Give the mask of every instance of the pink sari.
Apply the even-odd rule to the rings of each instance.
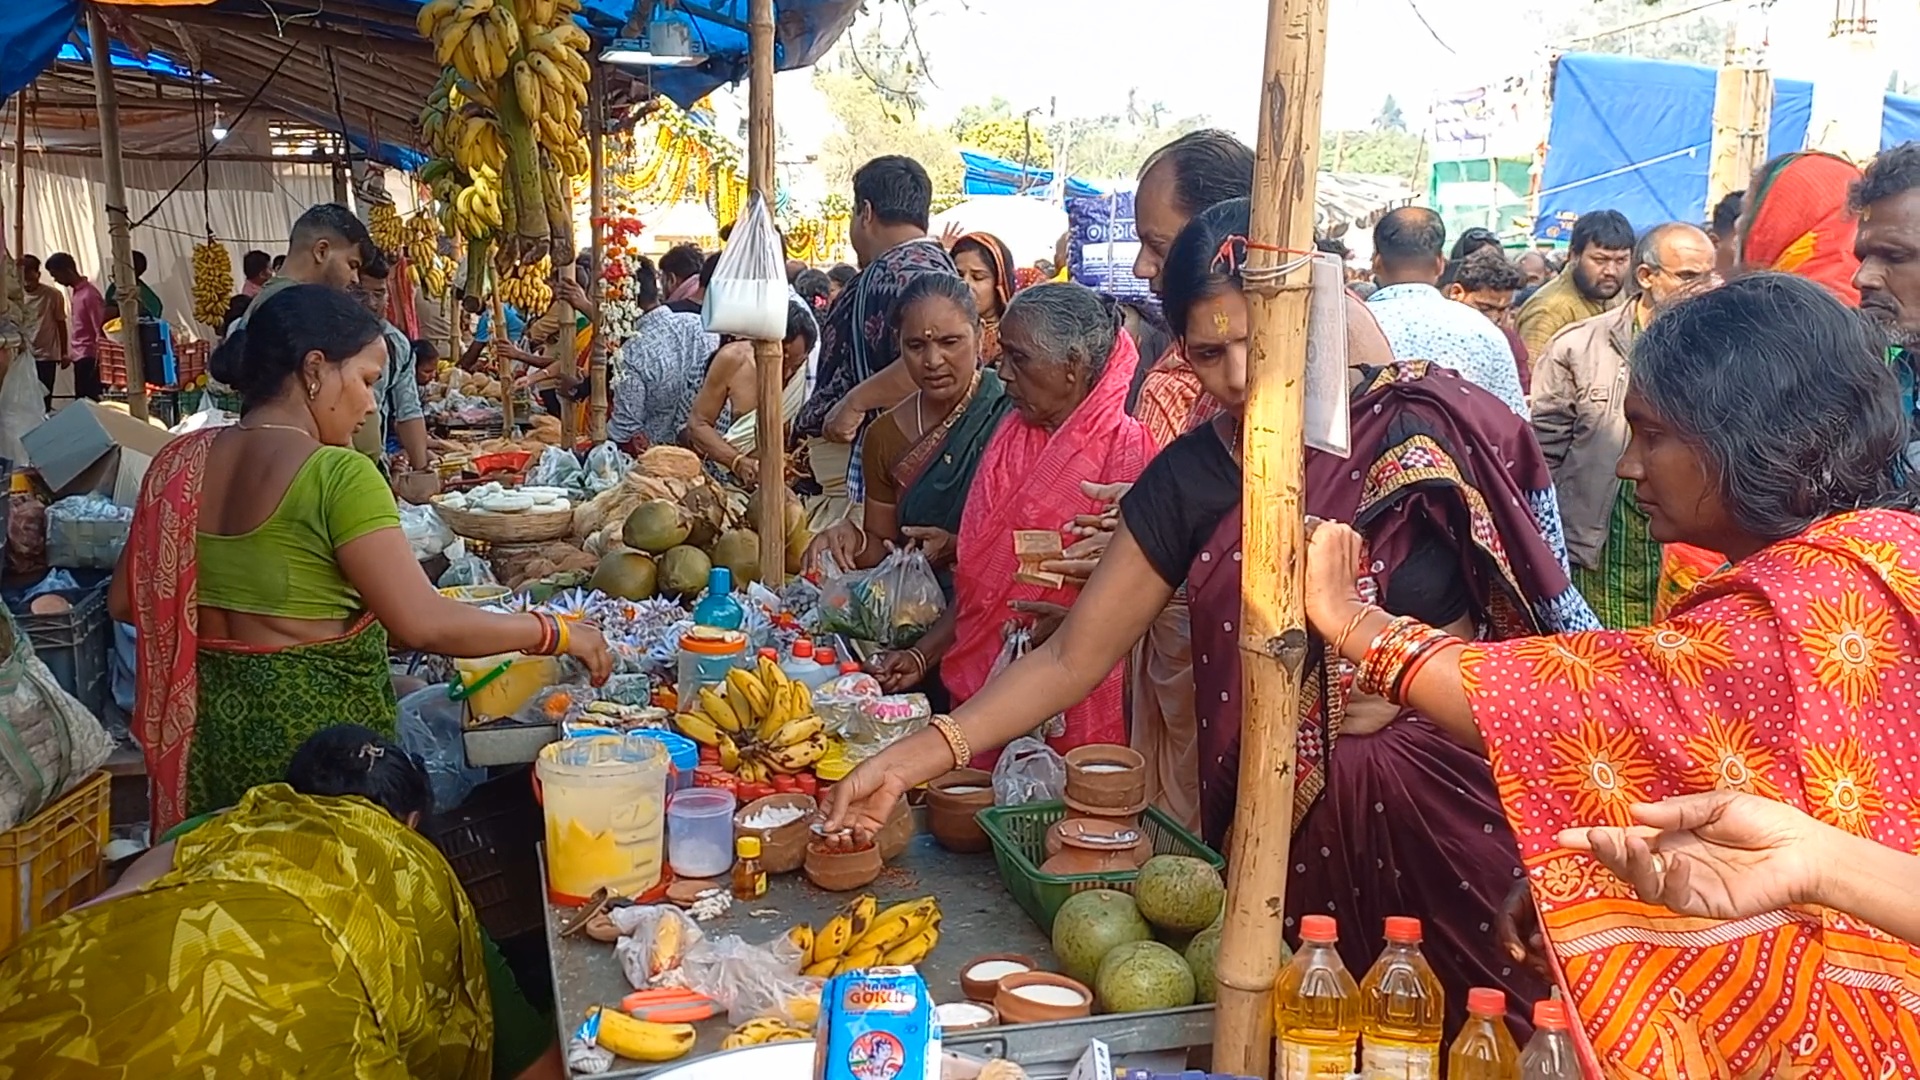
[[[940,661],[943,680],[958,704],[971,697],[987,682],[1001,647],[1003,627],[1016,616],[1008,605],[1021,599],[1071,606],[1079,588],[1050,589],[1019,583],[1012,534],[1017,530],[1061,529],[1077,515],[1095,513],[1101,508],[1081,491],[1081,482],[1114,483],[1135,481],[1156,449],[1146,428],[1126,413],[1125,400],[1140,358],[1129,335],[1120,332],[1101,379],[1065,423],[1053,433],[1025,423],[1016,411],[1003,420],[987,446],[968,494],[957,541],[954,596],[955,642]],[[1125,743],[1124,663],[1117,665],[1085,700],[1067,711],[1065,735],[1048,740],[1059,751],[1092,742]]]

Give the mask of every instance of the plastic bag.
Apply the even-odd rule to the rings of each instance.
[[[449,567],[441,576],[437,583],[440,588],[494,584],[498,584],[491,567],[485,559],[467,552],[462,540],[457,539],[444,552],[449,561]]]
[[[431,506],[399,502],[398,508],[403,530],[416,561],[423,562],[443,553],[457,539],[451,529]]]
[[[596,495],[615,488],[632,468],[634,459],[619,448],[615,443],[608,441],[593,448],[587,455],[581,480],[584,490]]]
[[[757,340],[780,341],[785,335],[789,294],[785,253],[764,200],[755,193],[742,217],[738,220],[717,263],[703,303],[703,322],[707,332],[740,336]]]
[[[579,489],[584,486],[584,475],[580,462],[572,452],[556,447],[546,447],[526,476],[525,486],[556,487]]]
[[[906,648],[921,639],[945,611],[946,599],[922,550],[911,547],[895,549],[874,569],[846,574],[827,581],[822,587],[819,612],[819,629],[894,648]]]
[[[17,465],[29,464],[28,453],[22,440],[27,433],[40,425],[47,418],[44,406],[44,388],[38,378],[35,363],[26,354],[16,353],[0,379],[0,458],[8,458]],[[784,331],[784,282],[783,278],[782,311],[783,330],[771,336],[777,341]]]
[[[4,718],[16,751],[0,757],[0,832],[29,819],[105,763],[115,746],[113,738],[83,705],[59,685],[50,669],[35,655],[32,643],[5,605],[0,603],[0,718]]]
[[[1026,623],[1016,620],[1011,620],[1003,626],[1003,645],[990,670],[989,683],[1009,666],[1032,649],[1032,629]],[[1064,736],[1066,729],[1066,713],[1056,713],[1036,727],[1031,734],[1036,738],[1047,739]]]
[[[681,969],[686,985],[727,1009],[729,1021],[736,1025],[761,1017],[772,1016],[798,1023],[794,1008],[796,998],[818,1000],[821,981],[798,974],[800,952],[784,934],[765,944],[751,945],[733,935],[701,942],[687,951]]]
[[[631,985],[637,989],[677,983],[692,986],[687,979],[691,972],[684,969],[704,940],[704,932],[687,914],[671,904],[630,906],[610,909],[608,915],[622,934],[615,946],[616,956]]]
[[[398,737],[402,747],[421,758],[427,770],[434,796],[433,809],[435,813],[445,813],[458,807],[476,786],[488,778],[485,768],[470,768],[466,762],[462,730],[464,707],[461,702],[449,700],[447,684],[427,686],[410,694],[399,702]]]
[[[49,506],[46,513],[48,561],[58,567],[110,570],[114,568],[129,535],[133,512],[131,508],[119,506],[106,496],[90,493],[62,498]]]
[[[992,779],[996,806],[1009,806],[1062,799],[1064,794],[1066,774],[1063,758],[1045,743],[1030,736],[1023,736],[1008,744],[995,766]]]

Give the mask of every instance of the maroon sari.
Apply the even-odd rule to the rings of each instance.
[[[1310,652],[1296,760],[1293,863],[1287,894],[1287,925],[1294,929],[1303,914],[1331,914],[1340,922],[1342,959],[1358,978],[1376,959],[1387,915],[1418,916],[1426,929],[1423,950],[1446,988],[1449,1039],[1464,1020],[1466,991],[1478,985],[1507,991],[1509,1023],[1520,1038],[1530,1032],[1530,1003],[1547,996],[1547,983],[1507,958],[1494,939],[1492,920],[1522,870],[1487,761],[1410,712],[1370,735],[1339,736],[1350,664],[1327,664],[1323,644],[1315,637]],[[1416,363],[1381,369],[1355,393],[1351,459],[1310,451],[1306,471],[1307,513],[1353,524],[1366,541],[1360,592],[1372,600],[1415,548],[1438,534],[1461,538],[1453,559],[1486,639],[1533,635],[1581,623],[1581,605],[1547,538],[1534,508],[1551,495],[1546,464],[1528,426],[1503,403],[1444,369]],[[1221,845],[1232,819],[1238,774],[1241,676],[1237,624],[1241,598],[1241,513],[1228,513],[1189,572],[1195,690],[1198,705],[1203,825],[1209,844]]]

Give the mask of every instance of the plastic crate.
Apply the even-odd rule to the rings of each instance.
[[[477,787],[461,807],[429,819],[425,833],[447,859],[466,891],[484,928],[497,941],[545,928],[545,895],[537,854],[545,820],[523,768],[496,777]]]
[[[173,347],[177,378],[172,384],[161,384],[149,380],[150,389],[179,391],[193,388],[205,371],[211,350],[211,341],[180,341],[175,339]],[[100,377],[104,386],[121,391],[127,390],[127,371],[125,349],[117,338],[106,338],[99,343],[98,354]]]
[[[103,848],[109,836],[111,778],[105,770],[98,770],[26,822],[0,834],[0,956],[11,950],[26,934],[98,894],[104,885]]]
[[[29,638],[39,659],[49,668],[59,685],[97,717],[105,716],[110,697],[111,620],[107,610],[107,581],[89,587],[69,590],[54,590],[74,605],[67,611],[54,614],[29,614],[23,605],[13,607],[14,618]]]
[[[1138,871],[1119,871],[1074,875],[1043,874],[1038,868],[1045,860],[1045,836],[1052,825],[1067,816],[1064,802],[1051,802],[981,809],[976,816],[991,842],[1002,880],[1009,893],[1044,932],[1050,933],[1059,907],[1074,893],[1090,889],[1110,889],[1132,894]],[[1225,860],[1159,810],[1150,806],[1141,821],[1155,855],[1183,855],[1202,859],[1224,872]]]

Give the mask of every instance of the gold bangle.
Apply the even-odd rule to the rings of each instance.
[[[570,627],[569,620],[563,617],[555,616],[557,631],[557,642],[555,650],[556,655],[565,655],[569,654],[570,636]]]
[[[944,714],[935,714],[929,722],[945,737],[954,760],[954,768],[965,768],[970,764],[973,755],[968,741],[955,720]]]
[[[1375,605],[1363,603],[1359,610],[1355,613],[1345,627],[1333,641],[1332,646],[1333,657],[1343,658],[1344,645],[1365,618],[1372,614],[1376,609]]]

